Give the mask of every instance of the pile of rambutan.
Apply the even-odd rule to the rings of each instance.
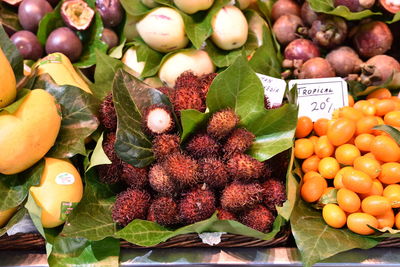
[[[107,97],[104,102],[100,114],[104,127],[108,130],[103,142],[103,149],[113,164],[98,166],[99,179],[105,183],[124,182],[127,186],[126,190],[117,195],[112,211],[112,219],[121,226],[125,226],[135,219],[149,220],[168,227],[177,227],[194,223],[210,218],[216,212],[220,220],[234,220],[262,232],[269,232],[277,215],[276,206],[281,206],[286,199],[285,177],[286,169],[283,171],[275,166],[290,160],[282,154],[262,163],[245,153],[254,142],[255,134],[240,126],[240,117],[231,109],[223,109],[213,114],[204,129],[196,133],[183,143],[176,129],[173,112],[177,112],[178,118],[180,110],[189,109],[205,110],[205,96],[215,74],[196,78],[191,72],[182,74],[176,83],[176,88],[160,88],[160,90],[170,98],[174,110],[163,104],[149,106],[143,116],[142,129],[152,140],[152,148],[155,160],[151,165],[145,168],[137,168],[120,160],[114,151],[115,135],[115,124],[111,109],[113,97]]]

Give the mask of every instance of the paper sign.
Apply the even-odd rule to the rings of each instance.
[[[264,88],[264,93],[268,98],[271,105],[272,106],[278,106],[282,104],[283,99],[286,88],[286,83],[284,80],[257,73],[256,73],[259,78],[261,81]]]
[[[348,91],[347,84],[341,77],[336,77],[334,78],[308,79],[291,80],[289,83],[289,88],[291,88],[297,83],[299,111],[299,117],[304,116],[309,116],[313,122],[321,118],[331,119],[334,111],[335,110],[348,105]]]

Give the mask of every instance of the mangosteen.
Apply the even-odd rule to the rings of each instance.
[[[346,38],[347,34],[347,26],[346,21],[342,18],[335,16],[324,15],[320,15],[317,20],[315,20],[312,24],[309,34],[313,41],[320,46],[328,48],[332,48],[342,44]]]
[[[53,9],[49,3],[45,0],[25,0],[19,5],[18,12],[18,17],[20,23],[24,29],[35,33],[37,31],[40,20],[44,17],[47,13],[52,12]]]
[[[371,58],[366,62],[362,65],[361,70],[362,72],[360,78],[360,82],[368,86],[373,85],[379,85],[387,81],[393,73],[400,72],[400,65],[398,61],[394,58],[386,55],[378,55]]]
[[[43,48],[35,34],[29,31],[23,30],[17,32],[11,36],[11,39],[14,44],[18,49],[20,53],[23,57],[24,59],[37,60],[42,56],[43,52]]]
[[[338,5],[346,6],[349,10],[353,12],[358,12],[367,9],[371,8],[375,3],[375,0],[334,0],[334,3],[335,7],[340,6]]]
[[[292,60],[299,60],[306,61],[309,59],[320,56],[320,52],[318,47],[312,42],[310,40],[304,39],[296,39],[288,44],[284,51],[284,53],[285,59]]]
[[[321,78],[334,77],[335,77],[335,72],[331,65],[330,64],[326,59],[320,57],[317,57],[310,59],[305,62],[298,71],[297,76],[301,79]]]
[[[46,42],[46,51],[48,54],[56,52],[59,52],[64,54],[73,62],[77,61],[81,55],[82,51],[82,44],[76,33],[71,30],[70,28],[66,27],[57,28],[57,29],[50,33]]]
[[[301,14],[299,5],[294,1],[290,0],[277,0],[273,5],[271,11],[271,16],[273,21],[276,21],[280,16],[290,14],[295,15],[300,17]]]
[[[317,20],[318,16],[318,14],[311,8],[309,3],[306,1],[305,1],[302,6],[301,9],[301,17],[303,21],[306,25],[311,26],[313,22],[313,21]]]
[[[108,28],[111,28],[116,26],[119,25],[122,20],[123,16],[123,10],[119,0],[96,0],[96,7],[102,18],[104,26]]]
[[[65,24],[69,27],[74,30],[86,30],[90,25],[96,12],[83,0],[70,0],[64,2],[61,6],[60,12],[63,20]]]
[[[303,27],[304,26],[302,21],[300,17],[291,14],[287,14],[287,15],[280,16],[276,21],[273,26],[273,31],[279,43],[283,45],[286,45],[292,41],[298,38],[299,38],[299,36],[298,32],[301,32],[301,27]]]
[[[327,54],[326,59],[331,65],[334,69],[337,75],[342,77],[346,77],[350,74],[356,74],[360,72],[360,67],[363,61],[359,57],[357,53],[351,48],[346,46],[342,46],[334,50]]]
[[[108,28],[104,28],[102,33],[101,40],[108,45],[109,49],[110,49],[118,45],[119,41],[118,35],[112,30]]]

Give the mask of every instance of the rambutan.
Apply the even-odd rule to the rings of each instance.
[[[219,220],[232,220],[237,221],[237,218],[235,214],[231,212],[221,208],[218,208],[217,211],[218,211],[217,215]]]
[[[272,107],[271,103],[268,97],[265,95],[264,98],[264,108],[267,109],[271,109]]]
[[[178,153],[180,150],[180,139],[178,135],[174,134],[164,134],[156,136],[153,140],[153,147],[152,147],[154,155],[157,160],[162,160],[167,156],[174,153]]]
[[[222,208],[232,212],[242,211],[242,210],[254,207],[257,204],[261,203],[263,199],[263,188],[258,183],[254,183],[246,184],[239,182],[234,182],[225,187],[222,193],[221,198],[221,204]]]
[[[97,166],[100,182],[108,184],[113,184],[119,182],[122,170],[121,166],[122,162],[118,157],[115,151],[114,147],[116,140],[116,134],[113,132],[109,132],[105,137],[102,144],[104,152],[112,163],[111,164],[101,165]]]
[[[151,167],[151,168],[149,172],[149,176],[148,177],[150,185],[152,189],[162,194],[170,195],[174,193],[176,191],[176,187],[171,178],[169,177],[164,169],[161,164],[156,164]]]
[[[215,197],[213,192],[207,189],[199,187],[192,190],[186,193],[184,193],[179,205],[179,211],[180,217],[184,223],[190,224],[198,222],[207,219],[212,216],[212,215],[216,210],[215,201]]]
[[[112,220],[122,226],[125,226],[135,219],[146,219],[147,211],[150,205],[151,198],[148,192],[132,188],[130,188],[125,191],[117,195],[116,200],[112,208]]]
[[[192,156],[196,158],[200,158],[208,156],[213,156],[217,157],[220,151],[220,146],[218,142],[213,138],[210,136],[206,134],[197,134],[187,143],[186,148],[187,152]]]
[[[178,114],[176,115],[179,115],[181,110],[192,109],[197,110],[201,112],[204,112],[206,108],[204,100],[201,97],[201,93],[194,87],[186,86],[188,87],[182,87],[175,89],[174,94],[172,101],[173,107],[174,105],[174,109]]]
[[[190,87],[192,87],[196,88],[198,83],[198,76],[196,75],[191,71],[184,71],[176,80],[175,85],[175,89]]]
[[[175,200],[171,197],[166,196],[162,196],[155,199],[150,206],[148,211],[147,220],[155,222],[161,225],[166,226],[175,225],[179,223],[179,210]]]
[[[188,187],[193,185],[198,182],[199,174],[199,167],[197,161],[190,157],[186,155],[179,153],[174,153],[176,154],[169,155],[163,163],[163,167],[168,175],[172,178],[172,180],[182,188]]]
[[[270,179],[263,183],[262,185],[264,189],[263,195],[264,201],[264,205],[270,210],[275,212],[276,210],[276,206],[282,206],[283,204],[286,200],[287,199],[286,194],[286,189],[284,183],[275,179]]]
[[[264,164],[255,159],[248,155],[244,154],[236,154],[228,160],[227,164],[227,168],[231,176],[234,180],[238,180],[249,181],[260,178],[263,173],[264,168]]]
[[[143,188],[147,185],[148,181],[148,172],[146,168],[137,168],[125,162],[122,162],[122,165],[121,180],[125,182],[128,186],[138,188],[138,189]]]
[[[234,154],[239,153],[243,153],[252,145],[254,138],[255,140],[255,135],[249,131],[243,128],[239,128],[234,130],[227,140],[225,144],[223,149],[225,154],[224,156],[225,158],[229,158],[233,156]]]
[[[216,158],[208,157],[210,158],[204,158],[199,161],[200,165],[200,173],[201,181],[205,183],[212,188],[222,188],[227,185],[227,184],[229,180],[229,175],[225,165],[222,161]]]
[[[144,131],[151,135],[157,135],[171,132],[174,128],[174,120],[171,111],[169,107],[163,104],[155,104],[148,107],[144,113],[142,119],[142,123]]]
[[[236,126],[239,122],[239,116],[231,109],[227,109],[214,113],[208,123],[207,129],[207,133],[217,139],[221,139],[228,135]]]
[[[265,207],[261,205],[257,205],[257,206],[250,210],[245,211],[240,218],[240,222],[249,227],[264,233],[266,232],[270,232],[275,219],[275,217],[271,211],[270,211]]]
[[[205,74],[199,77],[198,82],[198,89],[201,93],[203,98],[205,99],[209,90],[210,87],[214,79],[217,75],[217,73],[208,73],[210,74]]]
[[[117,117],[113,101],[112,92],[110,92],[104,99],[100,106],[99,111],[99,117],[101,125],[102,125],[109,131],[116,131],[117,125]]]

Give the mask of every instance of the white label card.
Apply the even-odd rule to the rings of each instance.
[[[284,80],[257,73],[256,73],[262,83],[262,84],[264,88],[264,93],[268,98],[271,105],[272,106],[281,105],[283,100],[284,95],[286,88],[286,83]]]
[[[297,84],[299,110],[299,117],[304,116],[309,116],[313,122],[321,118],[331,119],[334,111],[335,110],[348,105],[348,90],[346,81],[339,77],[335,77],[333,78],[307,79],[292,80],[288,83],[290,88]]]

